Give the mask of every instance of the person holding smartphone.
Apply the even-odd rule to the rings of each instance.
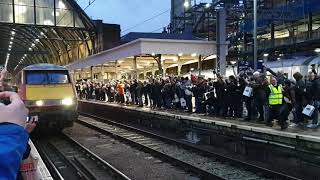
[[[29,137],[29,135],[25,128],[28,111],[25,106],[23,102],[20,98],[17,93],[11,92],[0,92],[0,155],[0,179],[16,179],[19,171],[21,161],[26,150],[27,145]],[[3,80],[5,74],[3,70],[0,75],[0,83],[2,89],[3,87]],[[9,102],[7,105],[3,104],[4,100]]]

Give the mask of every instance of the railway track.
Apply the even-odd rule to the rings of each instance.
[[[131,180],[128,177],[114,167],[74,140],[70,137],[62,133],[52,138],[44,139],[35,139],[33,140],[38,150],[44,161],[48,167],[54,179],[59,179],[76,180],[80,179],[89,180],[98,180],[102,179],[107,180]]]
[[[155,134],[153,133],[107,119],[88,114],[80,113],[85,116],[79,116],[78,123],[104,134],[112,136],[132,145],[137,146],[148,152],[153,154],[174,164],[180,166],[200,175],[204,179],[233,179],[237,180],[242,179],[248,179],[252,180],[257,179],[297,179],[297,178],[263,168],[233,159],[198,148],[196,146],[173,139]]]

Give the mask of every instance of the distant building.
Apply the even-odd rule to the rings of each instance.
[[[96,32],[95,42],[96,46],[96,52],[100,52],[117,46],[120,45],[120,38],[121,30],[120,25],[116,24],[111,24],[103,23],[103,21],[101,20],[94,20],[94,21]]]
[[[258,50],[259,58],[262,59],[264,54],[269,54],[269,60],[275,60],[285,58],[286,55],[290,54],[310,56],[314,55],[314,50],[320,46],[320,29],[319,20],[320,11],[319,0],[260,0],[258,4]],[[170,33],[180,33],[191,30],[196,37],[204,39],[215,40],[216,36],[216,17],[215,8],[225,8],[227,12],[227,40],[230,42],[228,60],[253,60],[253,0],[219,0],[207,1],[201,0],[193,1],[189,1],[191,6],[185,9],[184,0],[172,0],[171,3],[172,10],[170,28]]]

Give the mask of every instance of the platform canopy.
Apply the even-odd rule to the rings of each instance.
[[[114,48],[75,62],[66,66],[71,71],[75,71],[93,67],[103,67],[105,72],[126,73],[133,71],[157,69],[160,61],[164,68],[176,66],[180,63],[187,63],[198,62],[199,57],[203,59],[216,54],[216,43],[213,41],[191,40],[158,39],[140,38]]]

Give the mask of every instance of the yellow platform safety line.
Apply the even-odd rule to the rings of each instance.
[[[26,88],[26,99],[29,100],[39,100],[54,99],[58,99],[71,98],[75,97],[75,95],[73,89],[72,84],[64,84],[62,85],[27,85]]]

